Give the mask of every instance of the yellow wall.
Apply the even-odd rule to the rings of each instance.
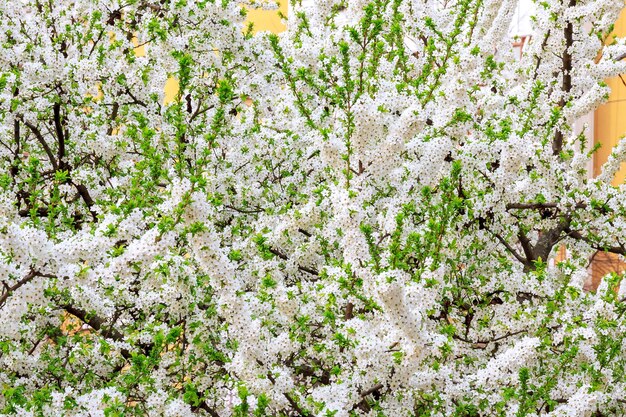
[[[595,143],[601,143],[601,147],[594,156],[594,176],[598,175],[601,171],[601,167],[607,160],[613,148],[617,143],[626,133],[626,87],[623,80],[619,77],[615,77],[606,81],[611,90],[608,102],[597,109],[595,113],[594,132]],[[614,34],[620,37],[626,36],[626,7],[615,24]],[[626,177],[626,164],[623,164],[613,181],[614,185],[623,183]]]
[[[279,33],[285,30],[286,26],[282,23],[277,10],[253,10],[248,10],[247,22],[252,22],[254,25],[254,29],[255,33],[261,31],[269,31],[275,33]],[[288,0],[281,0],[279,11],[285,16],[287,16],[288,10]]]
[[[253,24],[253,29],[254,33],[262,31],[269,31],[274,33],[278,33],[283,31],[287,28],[282,22],[278,12],[279,11],[285,16],[287,16],[288,8],[288,0],[285,0],[281,2],[279,10],[268,10],[252,9],[248,10],[248,14],[246,20],[246,24],[251,21]],[[175,98],[178,91],[178,81],[174,78],[169,78],[166,83],[165,88],[165,103],[169,103]]]
[[[594,127],[594,137],[595,143],[600,143],[601,147],[594,156],[594,176],[600,174],[603,165],[607,160],[613,148],[626,133],[626,86],[619,76],[606,81],[611,90],[608,102],[599,107],[595,112]],[[622,272],[626,269],[626,263],[622,262],[617,255],[601,252],[594,254],[592,265],[592,276],[585,286],[589,290],[595,290],[599,284],[602,277],[613,271]],[[626,36],[626,9],[625,7],[615,24],[614,35],[619,37]],[[612,182],[615,185],[623,183],[626,177],[626,163],[622,165]]]

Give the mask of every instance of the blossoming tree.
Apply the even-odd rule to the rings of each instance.
[[[609,93],[602,80],[626,71],[624,43],[609,36],[622,0],[548,0],[536,3],[533,36],[520,60],[507,37],[516,0],[322,0],[310,6],[293,0],[286,33],[251,35],[242,1],[136,0],[0,1],[0,414],[26,416],[573,416],[623,416],[626,412],[626,287],[618,274],[608,275],[595,293],[582,291],[590,256],[599,250],[626,255],[626,189],[609,184],[626,154],[626,144],[617,145],[599,177],[590,179],[586,168],[594,151],[573,123],[601,103]],[[163,89],[167,77],[178,79],[176,99],[165,104]],[[556,251],[564,245],[569,256],[557,260]]]

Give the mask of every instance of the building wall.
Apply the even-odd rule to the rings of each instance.
[[[248,10],[247,21],[254,23],[254,32],[265,31],[269,31],[274,33],[278,33],[283,31],[287,28],[282,22],[277,10],[262,10],[256,9],[256,10]],[[285,16],[287,16],[288,10],[288,0],[281,0],[279,11]]]
[[[593,167],[593,175],[597,176],[601,171],[602,165],[607,161],[612,149],[626,133],[626,75],[606,80],[611,92],[608,101],[596,110],[594,116],[594,142],[599,143],[601,147],[594,156]],[[623,272],[626,268],[626,264],[615,255],[599,252],[595,255],[592,265],[592,280],[587,287],[595,289],[604,275],[613,271]],[[626,36],[626,7],[615,24],[614,35],[620,37]],[[613,180],[614,185],[623,184],[626,177],[626,163],[623,164]]]
[[[616,145],[620,138],[626,134],[626,77],[616,77],[605,81],[611,89],[611,92],[607,103],[598,108],[595,113],[595,130],[594,135],[596,143],[600,143],[601,147],[598,151],[594,158],[594,176],[600,173],[602,164],[606,162],[611,152],[612,147]],[[614,32],[615,36],[622,37],[626,36],[626,7],[622,12],[616,23]],[[613,181],[614,185],[623,183],[626,176],[626,164],[623,164]]]
[[[287,27],[282,23],[279,11],[286,17],[288,12],[288,0],[283,0],[278,10],[249,9],[246,19],[246,22],[253,22],[253,32],[269,31],[275,33],[283,32]],[[175,98],[178,91],[178,81],[172,77],[167,80],[165,87],[165,103],[169,103]],[[143,49],[142,51],[138,51],[138,55],[144,55]]]

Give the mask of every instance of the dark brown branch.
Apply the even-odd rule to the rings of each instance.
[[[548,30],[545,35],[541,46],[541,54],[543,54],[547,46],[549,38],[551,34],[551,30]],[[543,55],[539,55],[538,57],[537,55],[537,60],[536,65],[534,71],[533,79],[534,81],[537,77],[539,68],[541,64],[542,56]]]
[[[132,104],[138,104],[142,106],[143,107],[147,107],[146,103],[141,100],[137,99],[132,93],[128,87],[126,87],[126,91],[125,92],[130,96],[133,101]]]
[[[505,247],[518,261],[526,266],[530,264],[530,260],[527,259],[521,256],[507,241],[498,234],[491,231],[491,230],[487,229],[493,236],[497,238],[499,242],[505,246]]]
[[[265,210],[260,208],[248,209],[240,208],[227,204],[223,204],[224,207],[231,210],[244,214],[252,214],[261,213]]]
[[[78,184],[71,182],[74,186],[83,200],[87,206],[89,211],[91,214],[94,221],[97,220],[97,214],[92,209],[92,207],[95,203],[91,197],[88,190],[87,189],[83,184]]]
[[[572,22],[571,21],[566,24],[563,33],[565,41],[565,46],[562,57],[562,66],[561,70],[562,74],[562,81],[561,90],[563,95],[560,100],[559,104],[559,108],[563,109],[567,103],[568,95],[572,88],[572,80],[571,76],[572,66],[572,56],[570,49],[573,44],[573,35],[574,31]],[[552,145],[553,155],[559,155],[562,149],[564,136],[562,131],[557,128]],[[576,0],[570,0],[568,6],[569,8],[576,6]]]
[[[541,259],[544,263],[547,260],[554,246],[560,241],[562,233],[567,229],[568,229],[571,221],[570,217],[564,217],[557,226],[552,229],[542,232],[534,247],[533,254],[533,260]]]
[[[375,394],[379,392],[384,386],[380,382],[372,387],[363,391],[359,394],[362,398],[360,401],[353,405],[352,410],[359,408],[367,412],[370,408],[367,401],[366,397],[371,394]]]
[[[91,58],[91,56],[96,47],[99,43],[103,36],[105,32],[104,30],[101,30],[99,34],[97,39],[93,42],[90,50],[88,54],[88,58]]]
[[[316,276],[320,274],[315,270],[311,268],[304,266],[298,265],[297,268],[302,271]],[[287,261],[289,258],[283,253],[273,248],[269,248],[269,251],[276,256],[281,259]]]
[[[284,395],[287,400],[290,404],[293,409],[297,412],[299,416],[304,417],[308,416],[291,396],[289,393],[284,393]]]
[[[105,327],[106,319],[96,315],[90,314],[86,311],[71,305],[64,305],[62,308],[67,312],[80,319],[83,323],[87,324],[91,327],[96,331],[99,332]],[[112,326],[107,326],[106,333],[109,339],[119,342],[123,341],[124,339],[123,335],[116,329],[111,327]]]
[[[360,394],[361,397],[366,397],[366,396],[374,393],[382,389],[383,388],[383,384],[379,383],[370,388],[363,391]]]
[[[595,250],[607,252],[624,256],[626,256],[626,249],[623,245],[617,246],[603,246],[595,242],[589,238],[584,236],[578,231],[573,231],[568,228],[564,231],[571,237],[578,240],[581,240],[589,244]]]
[[[45,140],[41,132],[36,126],[29,122],[22,119],[24,123],[33,133],[43,148],[49,159],[55,171],[58,169],[58,165],[53,153],[51,149]]]
[[[112,110],[110,118],[111,125],[110,126],[107,130],[107,135],[111,135],[113,133],[115,120],[116,120],[119,109],[119,104],[120,103],[117,102],[113,103]]]
[[[117,342],[123,342],[124,338],[123,334],[112,326],[113,325],[107,326],[105,324],[107,320],[94,314],[90,314],[86,311],[68,304],[61,306],[66,312],[76,317],[84,323],[88,325],[101,335],[101,336]],[[120,353],[124,359],[129,360],[131,359],[131,353],[126,349],[121,349]]]
[[[348,302],[345,308],[344,315],[344,320],[349,320],[353,318],[353,312],[354,304],[350,302]]]
[[[36,210],[35,215],[40,218],[47,217],[49,213],[49,211],[47,207],[38,207]],[[18,211],[19,216],[22,217],[27,217],[31,216],[31,210],[27,208]]]
[[[298,229],[298,230],[301,234],[305,235],[305,236],[310,238],[312,235],[311,233],[301,228]]]
[[[299,416],[304,417],[308,415],[298,404],[289,393],[283,393],[284,396],[290,404],[293,409],[297,412]],[[267,376],[269,381],[273,384],[275,384],[275,379],[270,371],[269,373],[268,371]],[[259,366],[265,367],[265,365],[261,361],[257,359],[256,361]]]
[[[204,401],[202,401],[198,406],[199,409],[203,409],[204,410],[212,417],[220,417],[219,414]]]
[[[549,209],[558,208],[558,203],[510,203],[506,205],[506,210],[511,210],[515,209],[522,210],[527,209],[532,210]],[[588,206],[584,203],[577,203],[574,208],[580,209],[584,209]]]
[[[213,109],[216,106],[211,105],[204,108],[201,108],[201,104],[199,101],[198,106],[194,113],[190,116],[189,121],[190,123],[197,117],[205,113],[209,110]]]
[[[46,337],[47,336],[43,336],[43,337],[37,339],[35,343],[33,343],[33,346],[29,349],[28,354],[29,356],[33,354],[33,353],[40,344]]]
[[[533,250],[532,243],[531,245],[530,241],[524,233],[520,231],[518,234],[518,240],[519,240],[525,255],[527,261],[531,261],[535,260]]]
[[[54,121],[55,129],[58,141],[58,151],[57,153],[58,157],[58,161],[61,169],[65,168],[65,164],[63,160],[65,156],[65,136],[63,130],[62,122],[61,118],[60,109],[61,108],[60,103],[54,103],[53,107]]]
[[[471,344],[473,349],[478,349],[485,350],[490,343],[494,343],[508,338],[514,336],[527,332],[527,330],[520,330],[513,332],[507,332],[506,334],[486,340],[473,341],[458,335],[454,335],[453,338],[462,342],[466,343]]]
[[[14,122],[14,140],[16,144],[15,156],[16,158],[19,156],[20,150],[20,124],[19,120],[15,119]]]
[[[23,278],[17,282],[12,286],[6,288],[4,293],[0,297],[0,307],[2,307],[5,303],[8,298],[13,292],[29,282],[34,278],[39,275],[37,272],[31,269],[31,271]]]

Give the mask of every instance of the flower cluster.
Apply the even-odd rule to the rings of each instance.
[[[626,154],[626,141],[619,144],[595,180],[585,170],[594,154],[576,120],[601,104],[609,92],[603,80],[625,71],[623,39],[603,47],[624,2],[543,0],[524,13],[518,0],[425,0],[293,1],[283,34],[252,33],[246,23],[246,7],[276,8],[274,2],[95,0],[55,2],[24,0],[0,2],[0,416],[45,416],[462,416],[623,416],[626,412],[626,323],[623,274],[609,273],[595,293],[583,291],[589,260],[598,250],[626,256],[626,188],[610,184]],[[533,26],[521,59],[509,36]],[[165,95],[164,84],[177,84],[173,98]]]

